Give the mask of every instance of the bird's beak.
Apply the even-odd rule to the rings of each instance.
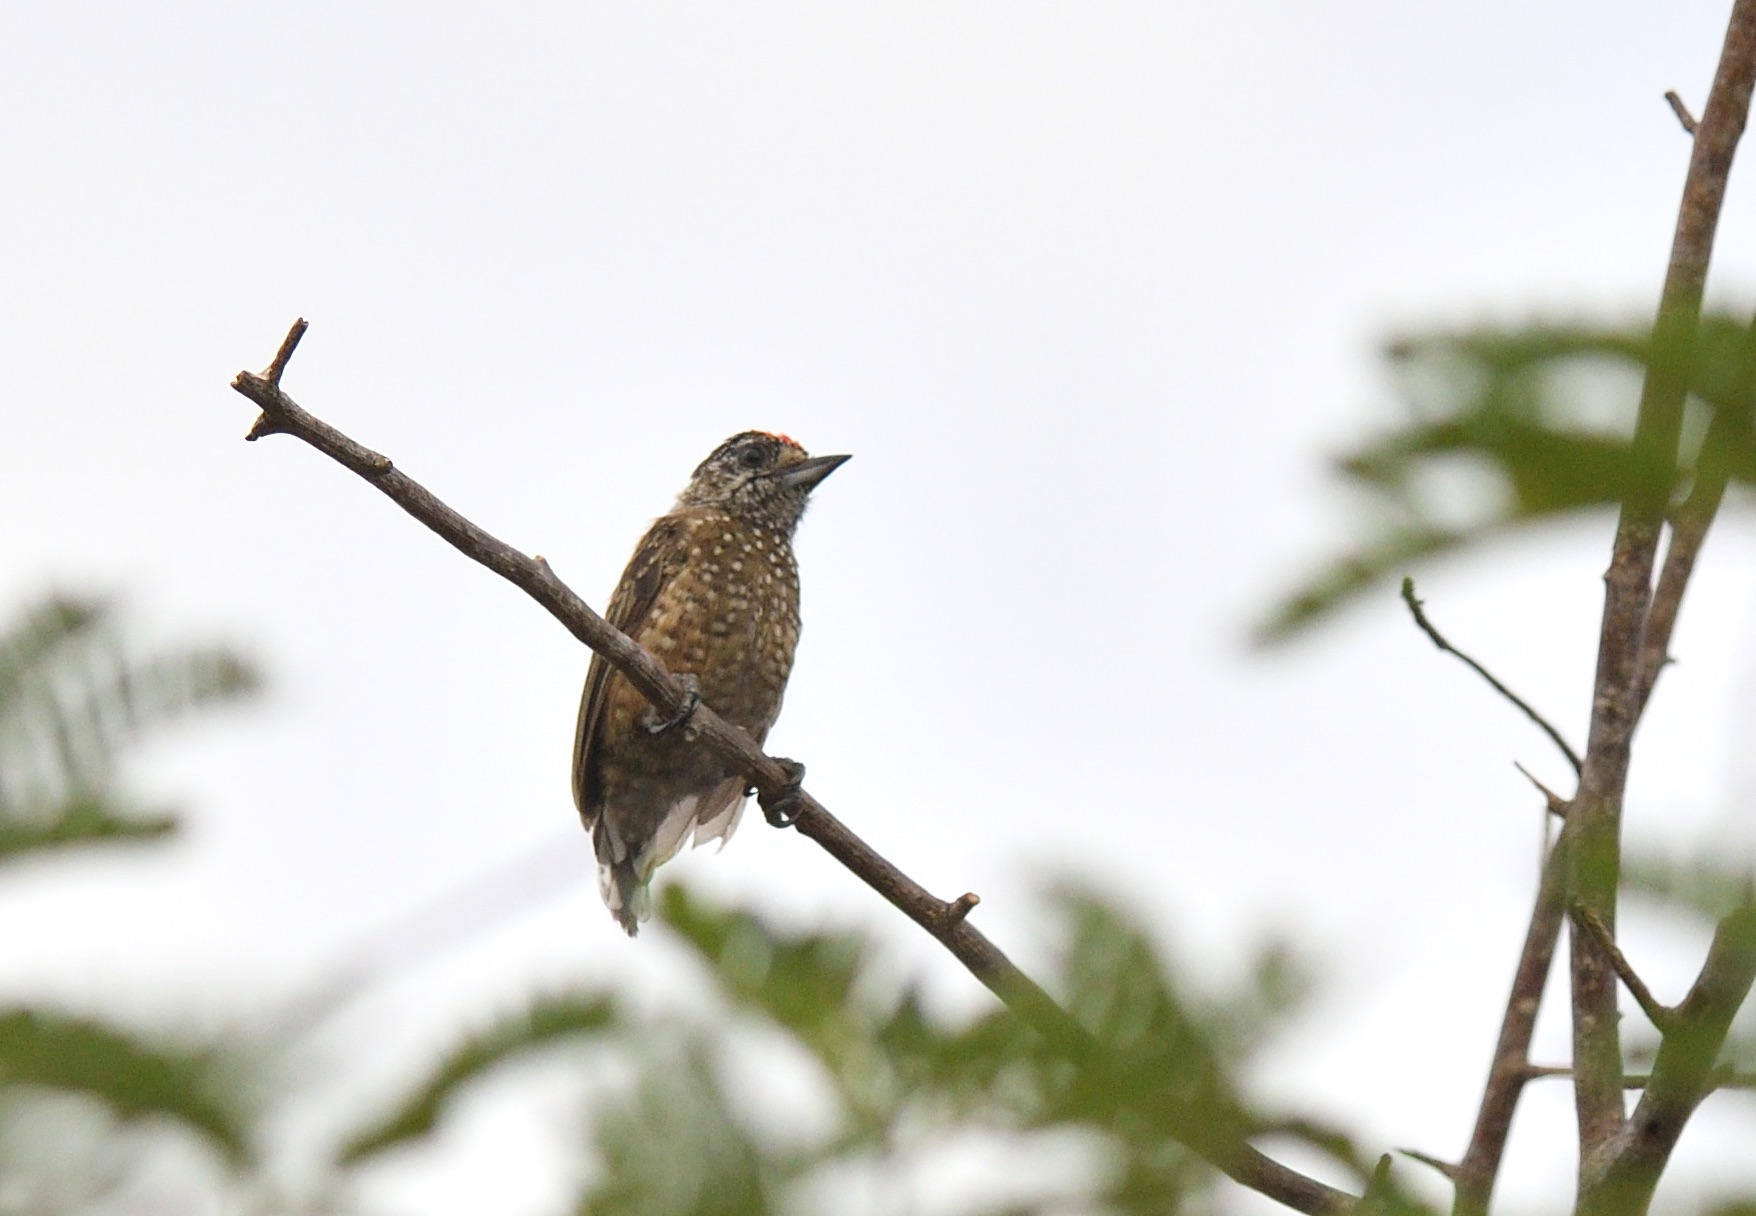
[[[787,488],[812,489],[852,457],[846,453],[809,458],[782,470],[776,475]]]

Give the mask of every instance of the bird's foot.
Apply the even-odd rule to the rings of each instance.
[[[793,825],[799,814],[802,785],[806,770],[802,763],[788,759],[776,757],[774,762],[788,772],[788,781],[781,791],[771,798],[763,798],[758,790],[758,801],[768,823],[775,828],[785,828]]]
[[[663,735],[687,723],[701,703],[701,698],[698,679],[692,674],[684,673],[677,677],[686,690],[683,701],[676,713],[666,720],[655,721],[656,713],[650,708],[642,719],[642,724],[648,733],[655,736]]]

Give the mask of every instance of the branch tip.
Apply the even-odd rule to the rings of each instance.
[[[1460,1166],[1414,1149],[1399,1146],[1395,1151],[1419,1163],[1426,1165],[1438,1172],[1452,1182],[1456,1182],[1460,1172]]]
[[[1696,134],[1697,123],[1678,93],[1674,90],[1667,90],[1664,97],[1685,132],[1692,137]]]
[[[246,441],[253,442],[261,438],[276,434],[289,433],[287,428],[274,419],[265,409],[260,413],[245,437]]]
[[[953,927],[962,923],[974,908],[980,904],[980,897],[972,892],[967,892],[945,905],[945,919],[948,927]]]
[[[1514,760],[1513,766],[1544,795],[1546,802],[1546,809],[1548,813],[1565,820],[1568,808],[1568,801],[1562,798],[1544,784],[1519,762]]]
[[[1530,1064],[1523,1069],[1524,1079],[1529,1080],[1572,1077],[1573,1073],[1573,1068],[1566,1066],[1542,1065]]]
[[[295,320],[268,368],[264,372],[262,377],[271,386],[278,389],[286,367],[308,327],[308,322],[302,317]]]

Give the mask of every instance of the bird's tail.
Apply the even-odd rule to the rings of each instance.
[[[632,859],[621,862],[599,862],[599,890],[613,917],[631,937],[636,936],[640,922],[650,919],[652,912],[650,876],[642,877]]]

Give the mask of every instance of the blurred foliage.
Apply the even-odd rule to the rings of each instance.
[[[1242,1098],[1247,1061],[1307,993],[1309,978],[1282,945],[1263,948],[1228,993],[1195,992],[1136,920],[1092,893],[1066,888],[1051,899],[1061,961],[1049,981],[1099,1046],[1076,1066],[997,1005],[961,1022],[936,1016],[860,933],[779,931],[746,912],[709,907],[675,886],[664,896],[663,921],[705,979],[706,995],[685,1010],[654,1015],[628,991],[569,991],[539,998],[446,1051],[386,1114],[341,1140],[331,1167],[302,1190],[337,1205],[375,1162],[439,1135],[456,1102],[480,1080],[532,1056],[579,1055],[588,1111],[577,1210],[605,1216],[717,1216],[811,1210],[828,1194],[839,1211],[917,1210],[933,1176],[975,1144],[1007,1161],[957,1211],[995,1213],[1212,1211],[1215,1173],[1176,1142],[1177,1135],[1265,1127]],[[138,1206],[138,1185],[183,1151],[185,1182],[192,1143],[220,1165],[206,1174],[208,1197],[247,1194],[253,1211],[287,1206],[268,1179],[274,1157],[261,1129],[290,1094],[227,1044],[146,1033],[49,1008],[0,1005],[0,1212],[110,1213]],[[35,855],[109,839],[147,841],[175,829],[168,814],[142,814],[121,791],[124,751],[148,728],[249,692],[256,678],[238,657],[213,648],[137,656],[110,606],[57,598],[34,607],[0,637],[0,857]],[[1348,1164],[1359,1159],[1347,1138],[1305,1120],[1274,1125]]]
[[[450,1052],[419,1092],[406,1099],[396,1113],[377,1125],[355,1134],[344,1147],[340,1157],[344,1164],[352,1164],[400,1144],[431,1134],[442,1109],[465,1084],[510,1058],[549,1043],[585,1036],[611,1026],[615,1010],[607,999],[592,996],[562,995],[537,999],[529,1009],[490,1028]]]
[[[1217,1173],[1184,1144],[1223,1144],[1236,1135],[1296,1140],[1367,1194],[1361,1212],[1421,1212],[1390,1172],[1334,1127],[1264,1108],[1251,1091],[1251,1062],[1308,996],[1313,977],[1283,944],[1263,946],[1224,990],[1195,984],[1138,919],[1097,891],[1065,885],[1047,899],[1055,960],[1038,978],[1091,1037],[1091,1049],[1064,1055],[997,1004],[960,1020],[935,1012],[863,933],[780,929],[745,911],[707,905],[674,884],[664,892],[661,921],[703,980],[699,999],[656,1013],[631,990],[575,989],[539,996],[445,1051],[375,1120],[353,1115],[316,1187],[324,1210],[344,1202],[376,1166],[436,1141],[478,1085],[525,1062],[574,1070],[584,1105],[574,1210],[593,1216],[756,1216],[800,1212],[954,1212],[985,1216],[1218,1212]],[[1398,340],[1387,352],[1409,408],[1408,421],[1341,458],[1339,471],[1375,505],[1365,538],[1285,602],[1263,629],[1266,639],[1289,637],[1407,567],[1545,521],[1635,500],[1673,501],[1704,484],[1756,481],[1756,340],[1747,324],[1709,315],[1689,351],[1659,351],[1640,330],[1582,326],[1440,333]],[[282,1206],[267,1179],[262,1127],[287,1094],[265,1086],[261,1071],[222,1043],[153,1035],[52,1009],[0,1006],[0,1214],[124,1211],[126,1186],[171,1150],[141,1133],[168,1127],[212,1156],[261,1213]],[[250,692],[257,680],[247,663],[219,648],[136,654],[109,604],[57,597],[38,604],[0,635],[0,860],[111,840],[149,841],[175,830],[170,815],[136,805],[120,787],[118,764],[144,730]],[[1634,853],[1621,871],[1625,887],[1711,919],[1750,900],[1751,877],[1718,857],[1671,862]],[[1688,386],[1681,458],[1654,459],[1633,433],[1639,386],[1648,375]],[[1745,1016],[1727,1046],[1725,1063],[1756,1068],[1756,1031]],[[43,1145],[71,1141],[76,1126],[85,1146],[77,1157]],[[59,1151],[61,1176],[42,1166]]]
[[[1756,870],[1747,857],[1740,859],[1733,850],[1717,850],[1671,856],[1654,850],[1628,846],[1621,864],[1620,881],[1625,891],[1712,922],[1756,900]]]
[[[52,597],[27,609],[0,637],[0,861],[111,840],[142,841],[165,837],[176,825],[167,813],[144,814],[119,787],[118,770],[124,752],[143,732],[193,711],[245,696],[258,682],[252,669],[232,652],[214,648],[135,653],[112,606],[91,600]],[[252,1136],[251,1105],[238,1058],[222,1046],[125,1028],[87,1017],[16,1004],[0,1008],[0,1211],[84,1211],[124,1184],[127,1175],[156,1154],[138,1143],[142,1128],[171,1125],[235,1168],[249,1160]],[[47,1186],[56,1164],[31,1133],[66,1117],[75,1125],[107,1127],[78,1159],[104,1161],[104,1185]],[[67,1115],[67,1103],[97,1108],[102,1118],[80,1120]],[[53,1138],[72,1157],[72,1132]],[[21,936],[29,929],[13,926],[6,932]]]
[[[164,813],[143,814],[116,786],[116,766],[121,753],[141,732],[194,710],[248,694],[259,682],[251,666],[231,652],[220,648],[191,649],[136,655],[127,644],[112,606],[97,601],[55,597],[29,608],[0,637],[0,861],[37,851],[105,840],[154,838],[170,833],[174,822]]]
[[[1300,1002],[1309,982],[1281,945],[1263,949],[1232,992],[1194,997],[1184,992],[1164,954],[1133,919],[1091,893],[1064,889],[1053,901],[1062,946],[1051,985],[1102,1046],[1094,1059],[1076,1067],[1001,1007],[956,1024],[930,1014],[915,992],[898,989],[871,939],[846,932],[784,932],[741,910],[710,907],[673,885],[663,895],[662,919],[699,963],[715,994],[704,1014],[655,1017],[610,994],[546,997],[459,1045],[394,1110],[349,1141],[343,1157],[356,1165],[434,1134],[446,1109],[473,1083],[527,1052],[552,1051],[569,1038],[586,1052],[585,1074],[624,1078],[589,1100],[593,1169],[577,1208],[594,1216],[743,1216],[814,1209],[810,1196],[835,1191],[838,1211],[916,1210],[916,1199],[896,1199],[948,1144],[980,1137],[1023,1162],[1047,1151],[1070,1163],[1027,1186],[997,1177],[987,1206],[960,1209],[995,1213],[1212,1211],[1214,1173],[1173,1139],[1193,1123],[1251,1121],[1237,1096],[1249,1057]],[[739,1068],[740,1048],[756,1043],[761,1060],[801,1059],[817,1100],[798,1099],[799,1078],[766,1084]],[[1359,1158],[1345,1138],[1306,1128],[1304,1139],[1331,1143],[1350,1162]],[[802,1131],[800,1110],[820,1111]]]
[[[226,1057],[220,1052],[147,1041],[144,1037],[93,1020],[16,1007],[0,1011],[0,1092],[13,1087],[34,1086],[78,1093],[97,1099],[118,1118],[167,1117],[196,1132],[233,1162],[241,1163],[248,1155],[248,1124]]]
[[[1455,553],[1526,527],[1631,499],[1664,502],[1686,492],[1704,471],[1733,482],[1756,482],[1756,432],[1751,428],[1756,376],[1751,325],[1728,315],[1709,314],[1690,349],[1655,346],[1645,328],[1531,326],[1514,330],[1478,329],[1405,337],[1389,343],[1386,353],[1408,420],[1336,460],[1337,470],[1367,503],[1362,536],[1353,550],[1317,571],[1269,615],[1257,634],[1265,643],[1286,640],[1379,584],[1399,580],[1415,562]],[[1680,459],[1644,450],[1635,443],[1635,421],[1643,376],[1684,384],[1689,395]]]

